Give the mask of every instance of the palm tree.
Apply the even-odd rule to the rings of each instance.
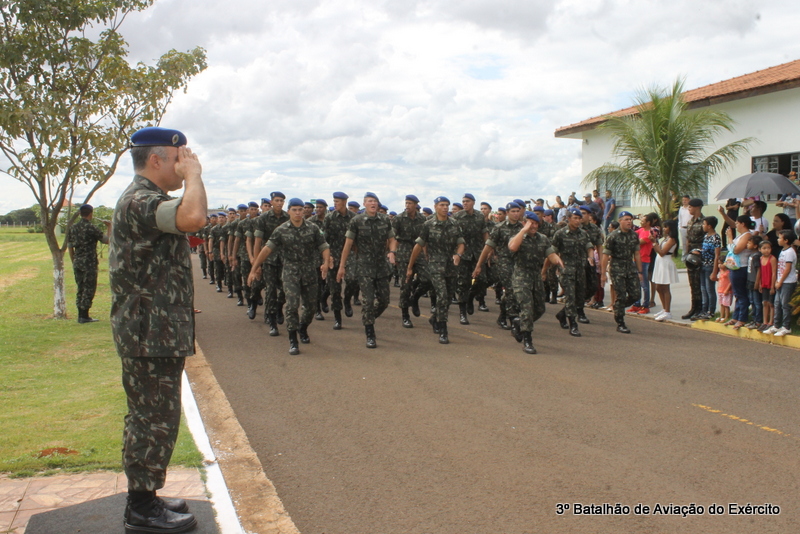
[[[689,112],[683,96],[683,80],[677,79],[670,92],[659,87],[640,91],[636,98],[637,113],[621,117],[610,117],[599,127],[611,132],[615,139],[612,152],[622,163],[607,163],[587,174],[583,181],[584,186],[596,187],[595,183],[604,182],[608,189],[617,190],[630,189],[633,195],[652,200],[662,218],[668,218],[672,211],[673,195],[695,195],[705,186],[708,178],[734,162],[752,140],[748,138],[731,143],[708,153],[718,135],[726,131],[732,132],[734,122],[727,113],[706,109]]]

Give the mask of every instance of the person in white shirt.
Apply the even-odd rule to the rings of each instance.
[[[683,253],[689,252],[686,250],[682,250],[686,247],[687,239],[687,226],[692,219],[688,204],[691,197],[688,195],[683,195],[681,199],[682,204],[678,211],[678,222],[680,237],[680,245]]]

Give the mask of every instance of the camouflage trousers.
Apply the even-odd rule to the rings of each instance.
[[[257,298],[261,290],[265,288],[265,295],[264,300],[265,306],[264,310],[265,314],[277,314],[285,301],[285,297],[281,280],[282,272],[282,265],[276,265],[265,262],[262,266],[262,275],[261,279],[256,281],[251,288],[251,298]]]
[[[199,247],[198,248],[198,252],[201,270],[202,271],[205,276],[207,272],[207,263],[208,263],[206,255],[204,249],[205,248],[201,246]]]
[[[480,274],[473,284],[472,278],[472,274],[478,262],[474,260],[462,260],[459,262],[458,269],[457,286],[456,291],[459,304],[466,304],[470,296],[481,295],[487,286],[487,279],[485,271]]]
[[[79,310],[87,311],[92,307],[93,299],[95,295],[97,284],[98,272],[97,268],[89,268],[89,269],[74,267],[73,271],[77,287],[76,301],[76,305]]]
[[[336,280],[340,263],[339,259],[335,259],[333,269],[330,268],[327,279],[327,283],[329,294],[331,298],[331,309],[335,311],[339,311],[343,309],[342,290],[342,283]]]
[[[616,297],[613,308],[615,321],[619,324],[624,321],[626,307],[630,306],[641,298],[641,285],[637,271],[610,272],[610,274],[611,282],[615,291]]]
[[[545,295],[544,284],[537,272],[534,276],[534,281],[517,281],[514,286],[514,294],[519,306],[520,330],[524,332],[532,332],[534,324],[545,312]]]
[[[213,276],[216,283],[218,287],[222,287],[223,283],[225,279],[225,265],[221,259],[213,259]]]
[[[702,269],[701,267],[693,267],[687,264],[686,267],[690,289],[691,301],[691,309],[698,313],[702,308],[702,291],[701,287]]]
[[[399,307],[402,309],[407,308],[411,306],[411,297],[414,285],[414,276],[418,271],[417,265],[414,265],[412,277],[408,278],[406,275],[410,258],[411,257],[400,257],[397,262],[396,267],[400,282],[400,288]]]
[[[252,265],[249,258],[244,258],[239,260],[239,266],[241,274],[241,285],[246,299],[250,299],[251,295],[251,288],[248,282],[249,274],[252,268]]]
[[[457,287],[457,277],[453,276],[445,276],[444,270],[431,269],[430,273],[430,282],[436,295],[435,312],[435,321],[447,323],[448,317],[448,313],[452,298],[456,291]]]
[[[494,273],[503,291],[501,298],[501,306],[505,311],[507,316],[516,317],[520,316],[520,309],[513,285],[512,281],[513,267],[502,263],[497,263],[493,269]]]
[[[309,325],[312,321],[317,308],[318,296],[318,287],[316,275],[308,275],[306,276],[288,276],[283,278],[283,288],[286,299],[286,305],[285,312],[287,331],[297,331],[300,324]]]
[[[390,283],[391,277],[375,278],[359,275],[358,279],[358,283],[362,293],[362,322],[364,326],[373,325],[376,319],[387,309],[390,299]]]
[[[578,268],[565,270],[560,277],[560,283],[564,291],[565,299],[565,308],[566,316],[572,318],[577,317],[577,310],[584,308],[586,288],[585,270],[581,264]]]
[[[557,293],[559,284],[558,277],[558,266],[554,265],[547,269],[547,279],[544,286],[545,287],[545,291],[549,291],[551,293]]]
[[[238,292],[242,290],[242,272],[241,263],[237,262],[236,266],[230,267],[230,282],[229,287],[233,287],[232,288],[234,292]]]
[[[122,381],[127,397],[128,413],[124,419],[123,446],[122,460],[130,491],[156,491],[164,486],[167,470],[174,448],[180,424],[181,410],[181,379],[185,361],[184,357],[164,358],[132,358],[122,357]]]

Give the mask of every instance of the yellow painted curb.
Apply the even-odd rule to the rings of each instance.
[[[750,330],[743,327],[737,330],[712,321],[696,321],[691,324],[691,328],[737,337],[744,339],[749,339],[786,347],[800,349],[800,336],[789,335],[778,337],[761,333],[756,330]]]

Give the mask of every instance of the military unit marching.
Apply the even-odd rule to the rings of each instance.
[[[310,344],[308,329],[312,320],[324,320],[328,311],[333,311],[333,330],[341,330],[344,316],[353,316],[353,305],[360,305],[367,348],[377,348],[375,321],[389,306],[391,279],[399,289],[403,328],[413,328],[411,316],[420,317],[420,297],[429,296],[431,307],[430,323],[441,344],[449,343],[447,324],[450,303],[458,304],[460,325],[468,325],[477,303],[479,310],[488,311],[485,301],[488,289],[494,288],[500,309],[497,324],[512,334],[526,353],[534,354],[533,325],[544,313],[546,303],[555,304],[560,287],[565,306],[555,315],[571,336],[581,336],[577,323],[588,323],[583,306],[589,295],[604,285],[608,274],[617,296],[614,306],[618,332],[630,333],[624,321],[624,309],[639,298],[641,269],[638,240],[632,229],[632,214],[623,211],[619,216],[619,228],[605,237],[590,208],[570,209],[565,221],[555,224],[553,211],[537,205],[528,211],[525,201],[517,198],[497,210],[497,218],[491,218],[492,207],[484,201],[477,210],[475,197],[467,192],[458,203],[441,196],[433,200],[433,209],[422,208],[416,195],[406,195],[403,213],[389,212],[374,192],[365,193],[362,206],[343,192],[333,192],[331,208],[323,198],[311,203],[275,191],[267,198],[210,215],[208,225],[195,235],[204,279],[248,310],[247,317],[254,320],[260,306],[271,336],[280,336],[279,325],[287,324],[290,354],[300,354],[299,344]]]

